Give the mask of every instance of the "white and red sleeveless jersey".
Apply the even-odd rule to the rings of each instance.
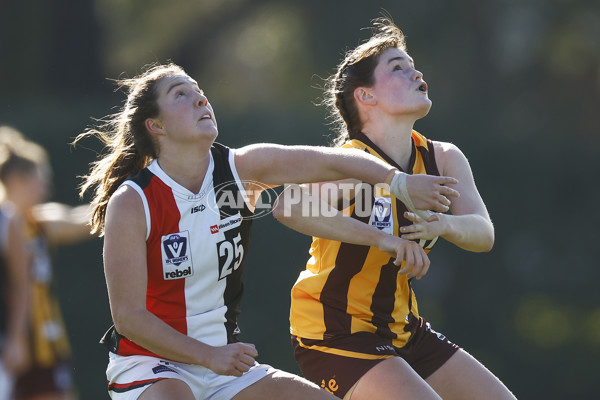
[[[200,193],[193,193],[172,180],[160,167],[156,161],[124,182],[136,190],[143,201],[147,225],[146,235],[148,278],[146,301],[147,309],[178,331],[212,346],[221,346],[235,341],[239,331],[236,320],[240,307],[240,302],[243,289],[242,278],[243,263],[248,246],[252,213],[246,202],[246,196],[235,167],[233,151],[216,142],[211,149],[211,159]],[[113,326],[101,340],[111,351],[120,355],[141,354],[159,356],[118,334]]]

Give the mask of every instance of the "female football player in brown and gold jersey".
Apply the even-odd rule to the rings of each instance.
[[[8,267],[18,261],[18,271],[12,271],[13,275],[17,273],[26,281],[20,287],[4,287],[9,293],[19,289],[19,308],[25,307],[24,321],[17,338],[5,343],[3,362],[8,359],[15,379],[13,398],[19,400],[73,400],[77,394],[72,374],[71,351],[68,336],[53,283],[54,271],[50,250],[56,246],[71,244],[91,237],[88,223],[88,205],[73,207],[62,203],[46,202],[49,193],[51,174],[48,152],[40,145],[27,139],[16,129],[6,126],[0,126],[0,182],[4,196],[0,205],[0,220],[17,217],[18,225],[13,230],[20,233],[20,237],[2,243],[2,256]],[[14,295],[10,305],[14,312],[17,305]],[[18,247],[23,247],[18,257],[14,254]],[[9,331],[6,339],[12,338]],[[16,239],[23,244],[17,245]]]
[[[428,253],[439,236],[467,251],[486,252],[493,247],[494,229],[485,205],[476,187],[467,157],[454,144],[429,140],[413,129],[414,123],[428,114],[432,103],[428,96],[428,86],[407,52],[403,33],[388,17],[374,20],[374,34],[370,39],[347,53],[336,74],[329,79],[326,102],[338,123],[340,134],[335,145],[363,150],[380,158],[408,174],[428,174],[455,177],[460,182],[453,187],[461,194],[450,205],[450,214],[415,209],[410,200],[402,202],[384,189],[349,181],[316,184],[302,187],[305,202],[318,196],[329,209],[326,215],[307,215],[307,207],[284,192],[275,210],[276,217],[287,226],[314,237],[306,270],[301,273],[293,288],[290,321],[296,359],[306,377],[341,398],[354,400],[375,399],[515,399],[510,391],[475,358],[434,330],[419,314],[411,283],[413,277],[422,278],[429,267]],[[380,250],[385,242],[399,237],[420,246],[420,253],[409,253],[404,260],[393,260],[397,256]]]

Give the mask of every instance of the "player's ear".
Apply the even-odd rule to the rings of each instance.
[[[359,103],[367,105],[372,105],[376,104],[376,99],[371,89],[369,88],[363,87],[359,87],[355,89],[353,94],[356,101]]]
[[[157,118],[147,118],[145,121],[145,126],[149,133],[155,135],[164,135],[165,133],[164,126],[162,122]]]

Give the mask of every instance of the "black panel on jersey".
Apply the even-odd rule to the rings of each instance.
[[[155,175],[146,168],[144,168],[136,173],[129,176],[126,180],[130,180],[136,183],[143,190],[149,185],[151,180]]]
[[[383,266],[380,271],[380,277],[374,292],[370,309],[374,315],[371,322],[377,329],[376,333],[381,337],[390,338],[397,338],[397,334],[393,333],[389,326],[394,322],[392,315],[396,301],[394,294],[397,288],[397,276],[401,266],[396,266],[391,258],[387,265]]]
[[[227,330],[228,343],[237,342],[237,337],[240,332],[237,323],[237,317],[241,310],[241,300],[243,292],[243,287],[242,276],[244,260],[246,255],[250,239],[250,232],[253,214],[244,202],[244,206],[242,210],[235,210],[226,204],[220,206],[220,212],[221,220],[235,214],[239,211],[242,217],[241,225],[237,228],[229,230],[225,232],[226,239],[230,241],[240,233],[241,243],[244,249],[244,253],[239,267],[226,277],[226,287],[224,295],[224,302],[228,309],[225,315],[226,319],[225,326]],[[211,149],[214,161],[213,184],[215,188],[227,183],[236,181],[229,163],[229,148],[218,143],[214,143]],[[227,186],[233,192],[234,197],[239,195],[239,188],[235,183]]]
[[[425,169],[428,175],[433,175],[438,176],[440,175],[438,167],[435,158],[434,146],[431,140],[427,138],[428,150],[424,147],[418,146],[417,148],[421,155],[422,156]],[[426,248],[432,244],[432,240],[427,240],[422,247]]]
[[[352,278],[361,271],[371,247],[341,242],[335,262],[335,267],[331,272],[321,291],[320,301],[323,305],[325,329],[324,338],[332,337],[341,332],[351,332],[351,316],[345,313],[348,305],[347,295]],[[353,210],[352,217],[359,220],[364,223],[368,224],[370,216],[358,217]],[[362,196],[363,204],[368,204],[364,190],[360,191],[357,195]]]
[[[440,175],[438,167],[435,159],[435,155],[433,142],[429,139],[427,139],[428,149],[419,146],[418,149],[422,156],[427,174],[439,176]]]

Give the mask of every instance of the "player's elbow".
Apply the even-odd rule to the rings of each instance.
[[[272,213],[274,217],[275,218],[279,221],[281,222],[281,219],[284,218],[284,206],[283,202],[279,199],[277,199],[272,209]]]
[[[492,249],[495,241],[493,229],[488,235],[484,236],[484,237],[481,244],[480,252],[490,252]]]
[[[117,332],[122,335],[126,337],[130,337],[130,330],[127,317],[122,313],[117,312],[113,311],[112,314],[113,323]]]
[[[465,233],[459,238],[453,242],[463,249],[472,252],[482,253],[491,251],[493,247],[495,238],[492,222],[486,221],[481,225],[480,225],[475,229]]]
[[[495,241],[495,237],[493,225],[490,222],[488,227],[479,235],[479,239],[477,242],[477,246],[471,251],[480,252],[490,252],[492,249]]]
[[[136,312],[124,307],[112,307],[111,312],[115,328],[120,335],[130,338],[134,337],[136,332],[139,328],[139,324],[136,323],[136,317],[135,319]]]
[[[273,215],[280,223],[286,224],[291,222],[295,212],[294,205],[280,197],[275,203],[272,210]]]

